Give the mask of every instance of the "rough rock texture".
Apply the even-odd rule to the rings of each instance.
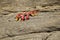
[[[0,40],[60,40],[60,0],[0,0]],[[30,20],[22,21],[16,21],[15,19],[16,13],[17,15],[20,11],[21,12],[25,10],[26,11],[32,10],[36,9],[40,11],[37,13],[38,15],[34,17],[30,17]]]
[[[60,38],[60,31],[56,31],[58,32],[54,32],[53,35],[48,38],[48,40],[59,40]]]
[[[21,11],[25,10],[26,11],[27,10],[38,9],[37,6],[41,7],[42,8],[46,8],[44,7],[49,6],[49,7],[45,9],[47,9],[54,5],[55,6],[59,6],[55,8],[58,9],[59,8],[60,10],[60,5],[59,7],[60,3],[60,0],[1,0],[0,3],[1,6],[0,6],[2,10],[15,11]],[[54,8],[54,7],[53,6],[53,8]],[[41,10],[41,9],[40,8],[40,10]]]

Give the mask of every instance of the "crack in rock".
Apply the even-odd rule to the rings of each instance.
[[[7,34],[9,36],[7,36],[0,38],[1,39],[3,39],[9,37],[16,37],[17,36],[24,35],[36,33],[50,33],[50,31],[45,31],[41,32],[43,31],[39,31],[37,32],[33,32],[22,34],[11,35]]]
[[[0,38],[1,39],[3,39],[9,37],[14,37],[22,35],[24,35],[36,33],[50,33],[56,31],[60,31],[60,28],[50,27],[52,28],[48,28],[52,30],[48,30],[42,31],[32,32],[21,34],[17,34],[11,35],[7,34],[7,36]],[[45,40],[47,40],[49,36],[53,35],[51,34],[44,39]]]
[[[52,33],[49,35],[44,39],[41,40],[47,40],[52,34]]]

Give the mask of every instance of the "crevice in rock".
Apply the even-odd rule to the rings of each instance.
[[[14,37],[22,35],[24,35],[36,33],[49,33],[54,31],[38,31],[36,32],[32,32],[21,34],[11,35],[7,34],[7,36],[0,38],[1,39],[3,39],[9,37]]]
[[[10,13],[17,13],[19,11],[15,11],[7,10],[3,10]]]
[[[49,35],[44,39],[41,40],[47,40],[51,35],[52,37],[52,33]]]
[[[39,31],[35,32],[31,32],[22,34],[15,34],[13,35],[7,34],[7,36],[0,38],[1,39],[3,39],[9,37],[13,37],[23,35],[31,34],[36,33],[43,33],[41,32],[46,33],[50,33],[50,31]]]
[[[41,10],[38,12],[60,12],[60,9],[54,9],[52,10]]]
[[[51,31],[60,31],[60,28],[59,27],[52,26],[50,27],[46,27]]]
[[[17,36],[30,34],[37,33],[50,33],[56,31],[60,31],[60,28],[57,28],[54,26],[50,27],[46,27],[50,30],[45,30],[41,31],[43,30],[38,31],[25,33],[21,34],[13,34],[15,35],[6,34],[7,36],[0,38],[1,39],[3,39],[9,37],[16,37]],[[48,38],[49,37],[53,34],[51,34],[44,39],[47,40]]]

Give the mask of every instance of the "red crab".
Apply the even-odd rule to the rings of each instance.
[[[37,12],[37,10],[35,10],[27,12],[23,11],[23,12],[16,15],[16,20],[18,21],[20,19],[24,21],[25,19],[28,20],[29,20],[29,16],[35,16]]]

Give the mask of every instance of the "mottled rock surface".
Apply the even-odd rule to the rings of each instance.
[[[60,40],[60,0],[0,0],[0,40]],[[20,13],[18,12],[26,11],[35,10],[35,9],[39,10],[37,14],[38,14],[38,15],[34,17],[30,17],[30,20],[22,21],[16,21],[15,18],[16,14]]]

